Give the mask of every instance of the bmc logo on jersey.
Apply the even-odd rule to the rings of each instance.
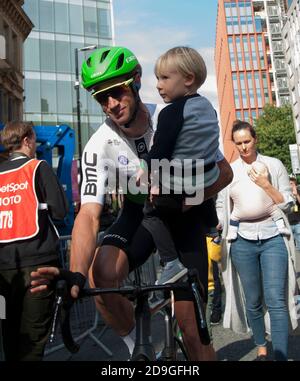
[[[128,158],[125,156],[124,155],[120,155],[118,158],[119,163],[123,165],[127,165],[129,162]]]

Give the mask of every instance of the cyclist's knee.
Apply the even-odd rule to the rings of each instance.
[[[111,287],[119,285],[126,277],[128,273],[128,264],[127,257],[124,257],[125,253],[124,254],[120,253],[120,250],[116,248],[112,248],[112,250],[105,250],[104,251],[102,247],[96,254],[95,259],[92,266],[92,270],[90,274],[93,279],[93,282],[96,287]]]

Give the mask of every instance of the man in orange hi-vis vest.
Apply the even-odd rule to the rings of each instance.
[[[5,298],[6,306],[6,319],[2,320],[3,344],[5,359],[9,361],[37,361],[42,359],[51,323],[53,296],[52,290],[33,296],[30,292],[30,272],[42,265],[51,266],[56,265],[58,260],[58,235],[51,219],[63,219],[67,212],[67,202],[64,192],[53,171],[45,161],[35,160],[36,144],[35,132],[31,123],[17,121],[7,123],[1,134],[1,143],[9,152],[9,158],[0,164],[0,294]]]

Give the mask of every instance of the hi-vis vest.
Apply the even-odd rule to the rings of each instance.
[[[38,217],[39,202],[36,195],[35,186],[35,176],[37,168],[41,162],[40,160],[32,159],[27,162],[18,168],[0,173],[0,243],[11,242],[32,238],[39,232]]]

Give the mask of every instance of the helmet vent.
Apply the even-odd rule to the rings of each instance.
[[[101,64],[103,62],[109,53],[109,50],[106,51],[102,53],[104,54],[101,55],[100,62]]]
[[[118,58],[118,60],[116,66],[116,70],[122,67],[124,62],[124,55],[122,52]]]
[[[87,66],[91,67],[91,57],[89,57],[86,62]]]

